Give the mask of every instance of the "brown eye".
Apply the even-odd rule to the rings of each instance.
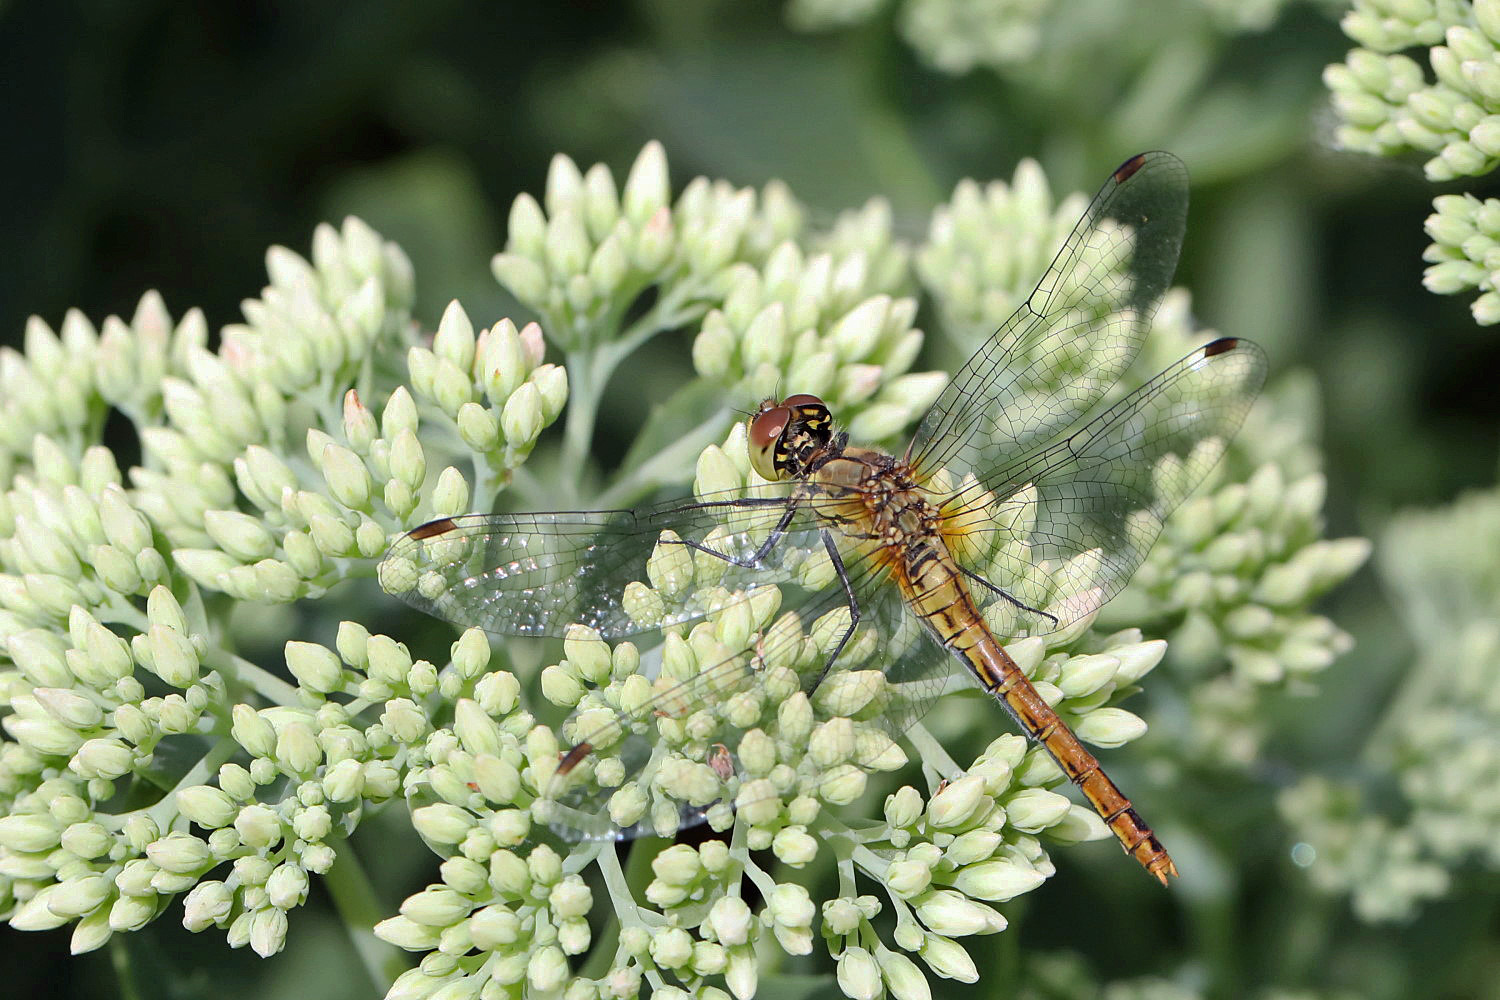
[[[790,396],[783,400],[780,406],[793,408],[812,407],[826,408],[824,402],[815,395],[802,393]]]
[[[768,480],[779,480],[783,475],[776,468],[774,453],[786,428],[792,417],[792,410],[785,405],[778,405],[762,411],[750,419],[748,429],[748,451],[752,466],[759,475]]]

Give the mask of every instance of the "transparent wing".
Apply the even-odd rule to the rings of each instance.
[[[983,474],[999,462],[1051,439],[1097,403],[1136,356],[1160,300],[1170,285],[1184,234],[1188,200],[1187,172],[1176,156],[1160,151],[1140,154],[1121,165],[1104,184],[1030,296],[954,376],[922,420],[906,454],[919,475],[945,468],[954,475]]]
[[[1200,347],[1069,435],[1022,458],[969,479],[954,492],[938,499],[954,534],[950,542],[966,565],[1027,607],[1003,599],[990,602],[987,617],[997,636],[1046,635],[1094,612],[1124,587],[1157,537],[1168,514],[1180,504],[1219,460],[1264,382],[1268,365],[1263,350],[1248,340],[1224,338]]]
[[[933,704],[955,661],[922,626],[880,564],[851,545],[840,555],[861,616],[857,627],[834,661],[829,660],[851,623],[848,592],[825,554],[801,586],[781,586],[786,612],[732,652],[721,647],[727,616],[718,611],[692,631],[685,643],[693,655],[674,650],[646,698],[621,704],[616,688],[592,694],[563,726],[563,735],[574,742],[546,789],[550,825],[568,839],[628,839],[642,835],[667,835],[708,820],[721,830],[742,810],[752,826],[782,822],[779,804],[803,794],[817,798],[841,794],[827,788],[845,762],[862,771],[895,769],[906,761],[894,738]],[[827,748],[809,753],[809,716],[783,706],[799,691],[808,694],[814,719],[842,716],[854,720],[854,739],[842,761],[829,761]]]
[[[759,491],[736,491],[635,510],[466,515],[429,522],[400,537],[380,563],[378,576],[383,589],[426,614],[496,633],[560,637],[575,622],[596,629],[606,640],[700,619],[727,591],[742,591],[752,583],[775,584],[795,577],[811,549],[819,548],[816,509],[826,499],[805,492],[786,532],[761,564],[749,568],[673,543],[673,539],[695,542],[739,562],[749,560],[783,517],[788,500],[785,487],[767,487]],[[669,597],[682,590],[702,597],[679,602],[663,614],[653,614],[654,601],[631,602],[647,585]],[[656,554],[655,574],[647,566]]]

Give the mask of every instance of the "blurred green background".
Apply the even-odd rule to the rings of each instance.
[[[1179,282],[1192,290],[1199,323],[1265,344],[1276,372],[1309,368],[1322,391],[1321,438],[1329,480],[1327,534],[1376,536],[1396,509],[1450,503],[1464,488],[1493,486],[1500,433],[1500,337],[1475,325],[1462,298],[1437,298],[1421,288],[1423,225],[1434,193],[1417,166],[1336,152],[1321,70],[1350,49],[1331,4],[1058,1],[1018,20],[1036,29],[1020,56],[963,67],[964,53],[911,45],[889,4],[854,25],[804,30],[816,13],[861,5],[674,0],[532,3],[178,4],[145,2],[10,3],[0,8],[0,113],[8,148],[0,194],[0,339],[18,344],[28,314],[59,324],[66,309],[129,315],[143,290],[160,289],[174,314],[199,305],[213,327],[238,319],[238,302],[260,290],[266,246],[306,247],[315,223],[355,213],[407,250],[417,269],[419,318],[430,327],[453,297],[481,324],[517,309],[488,273],[514,195],[540,191],[554,152],[624,172],[647,139],[664,142],[677,188],[698,173],[753,187],[777,177],[826,217],[878,194],[893,203],[901,236],[920,239],[927,214],[963,178],[1008,177],[1023,156],[1039,159],[1057,193],[1093,189],[1115,164],[1140,149],[1172,149],[1193,171],[1193,205]],[[1316,897],[1289,859],[1285,831],[1244,829],[1246,882],[1231,907],[1194,905],[1190,879],[1163,895],[1102,849],[1119,876],[1079,883],[1064,857],[1057,878],[1012,915],[1012,931],[986,941],[989,976],[963,996],[1075,997],[1082,981],[1203,969],[1203,982],[1292,983],[1358,995],[1500,996],[1496,875],[1476,871],[1404,925],[1366,925],[1340,896]],[[1383,713],[1414,656],[1393,596],[1368,569],[1330,599],[1325,611],[1357,639],[1355,651],[1319,677],[1316,693],[1270,701],[1269,758],[1259,772],[1223,789],[1225,825],[1261,815],[1292,775],[1341,772]],[[353,997],[347,943],[335,922],[308,912],[297,918],[288,952],[267,963],[181,930],[173,913],[127,943],[139,970],[162,966],[178,995]],[[30,935],[0,931],[17,996],[89,996],[118,990],[109,951],[70,961],[65,932]],[[596,447],[605,460],[622,453],[651,400],[689,377],[686,332],[653,345],[646,388],[614,389]],[[428,877],[420,852],[394,852],[383,882],[391,906]]]

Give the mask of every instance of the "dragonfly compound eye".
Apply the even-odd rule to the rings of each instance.
[[[786,470],[778,467],[777,454],[785,431],[793,416],[793,410],[785,405],[769,405],[769,400],[748,422],[748,448],[751,464],[755,471],[766,480],[776,481],[785,478]]]

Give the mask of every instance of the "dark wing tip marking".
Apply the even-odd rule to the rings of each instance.
[[[1135,174],[1144,164],[1148,154],[1140,153],[1130,158],[1119,166],[1112,175],[1115,183],[1122,184]]]
[[[1232,337],[1223,337],[1211,342],[1202,348],[1203,358],[1211,358],[1228,352],[1237,348],[1240,342],[1238,338]]]
[[[593,752],[593,745],[585,740],[575,745],[561,757],[557,771],[557,776],[565,776],[575,768],[588,756]]]
[[[450,517],[445,517],[428,522],[410,531],[407,537],[413,540],[418,541],[440,535],[452,530],[456,527],[455,521]]]

